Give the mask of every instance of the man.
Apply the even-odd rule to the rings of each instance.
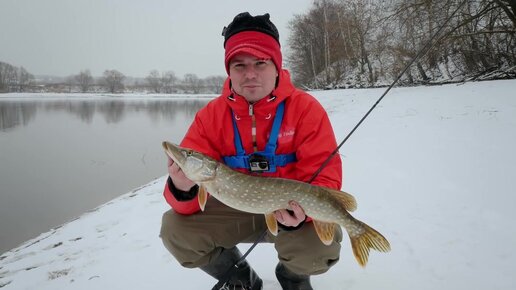
[[[253,16],[246,12],[236,16],[224,30],[225,66],[229,76],[225,83],[222,94],[199,111],[180,146],[199,151],[225,163],[233,169],[252,174],[308,181],[314,173],[337,146],[334,134],[326,112],[313,97],[293,86],[287,70],[282,69],[282,57],[277,29],[269,19],[269,14]],[[164,196],[173,209],[166,212],[163,217],[161,236],[166,247],[182,266],[192,268],[198,267],[218,280],[224,279],[226,271],[238,261],[241,255],[236,246],[244,242],[254,242],[267,227],[263,216],[243,212],[227,207],[213,198],[208,199],[205,210],[201,214],[197,198],[198,186],[188,180],[176,164],[169,157],[168,164],[169,178],[164,191]],[[318,238],[310,220],[296,201],[291,201],[274,214],[281,228],[277,236],[267,235],[264,241],[274,243],[280,260],[276,268],[276,275],[283,289],[311,289],[310,275],[324,273],[339,260],[342,233],[339,227],[332,245],[326,246]],[[229,289],[262,289],[262,281],[245,260],[232,272],[228,282]],[[342,167],[340,158],[337,154],[311,183],[336,189],[341,189]]]

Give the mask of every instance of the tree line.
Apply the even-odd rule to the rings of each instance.
[[[82,70],[77,74],[69,76],[58,82],[39,81],[23,67],[16,67],[4,62],[0,62],[0,93],[13,92],[104,92],[114,93],[133,92],[162,93],[168,94],[173,93],[191,93],[195,94],[206,93],[211,93],[215,94],[220,93],[226,77],[222,76],[210,76],[205,78],[201,78],[196,75],[191,73],[187,74],[182,78],[177,77],[173,71],[166,71],[161,73],[157,70],[153,70],[143,79],[131,78],[127,77],[120,71],[113,69],[105,70],[101,77],[93,77],[89,69]]]
[[[76,75],[69,76],[66,80],[66,84],[70,91],[93,92],[106,91],[110,93],[122,93],[127,91],[134,92],[161,93],[167,94],[174,93],[190,93],[194,94],[207,93],[211,93],[215,94],[220,93],[225,80],[225,76],[210,76],[205,78],[201,78],[196,75],[191,73],[185,74],[183,78],[177,77],[173,71],[165,71],[161,73],[157,70],[152,70],[144,79],[137,79],[131,78],[131,80],[118,70],[112,69],[110,70],[105,70],[102,76],[96,80],[92,76],[89,70],[82,70]]]
[[[189,73],[184,75],[182,80],[176,77],[173,71],[165,71],[161,73],[157,70],[152,70],[145,78],[146,83],[152,92],[157,93],[172,93],[182,91],[192,93],[220,93],[226,77],[224,76],[211,76],[204,78],[200,78],[195,74]]]
[[[423,84],[482,78],[516,78],[516,0],[315,0],[307,12],[296,16],[289,22],[290,36],[287,43],[286,62],[296,84],[304,88],[366,87],[387,85],[402,71],[405,66],[426,44],[445,22],[450,19],[445,28],[433,42],[432,48],[410,68],[400,81],[401,85]],[[112,92],[136,91],[158,93],[219,93],[224,81],[224,75],[201,78],[194,74],[187,74],[182,78],[177,78],[173,71],[162,71],[152,70],[145,78],[133,80],[115,69],[105,70],[101,77],[94,78],[88,70],[84,70],[49,89],[85,92]],[[0,62],[0,92],[41,91],[48,89],[50,85],[38,85],[33,75],[23,68]]]
[[[345,86],[378,86],[390,83],[451,15],[457,8],[458,11],[435,40],[432,48],[408,70],[400,82],[406,85],[472,78],[479,76],[497,73],[496,78],[516,77],[516,0],[410,0],[394,0],[390,1],[372,0],[315,0],[307,13],[295,16],[289,23],[291,34],[288,41],[290,50],[287,59],[288,66],[292,72],[295,83],[306,88],[329,88]]]
[[[34,80],[34,76],[28,72],[25,68],[21,67],[16,67],[7,63],[0,61],[0,93],[5,92],[19,92],[24,91],[32,84]]]

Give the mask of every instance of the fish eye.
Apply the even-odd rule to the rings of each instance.
[[[186,155],[187,153],[187,156],[192,156],[193,155],[193,151],[192,150],[188,150],[190,151],[187,151]]]

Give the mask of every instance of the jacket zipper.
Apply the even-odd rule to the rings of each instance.
[[[252,116],[254,115],[254,109],[253,104],[249,104],[249,115]]]
[[[254,104],[249,104],[249,115],[251,116],[252,124],[251,133],[252,131],[252,136],[253,148],[254,152],[256,152],[258,151],[257,147],[256,134],[256,119],[254,113]]]

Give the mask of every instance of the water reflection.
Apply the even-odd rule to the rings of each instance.
[[[179,113],[185,114],[190,118],[202,107],[207,103],[209,99],[203,99],[181,100],[173,99],[161,100],[127,100],[121,99],[99,100],[84,100],[63,99],[59,100],[34,100],[26,101],[0,100],[0,130],[4,132],[10,130],[14,129],[19,126],[25,126],[35,119],[38,111],[43,110],[47,113],[58,112],[65,112],[79,119],[83,122],[90,124],[97,113],[108,123],[117,123],[122,121],[128,115],[135,112],[146,112],[152,120],[169,120],[173,121]]]
[[[14,128],[21,125],[26,125],[35,117],[37,109],[37,105],[34,103],[5,102],[4,102],[0,102],[0,130],[3,131]]]
[[[65,98],[48,100],[0,100],[0,254],[24,241],[80,215],[93,208],[154,179],[166,174],[166,157],[160,144],[164,140],[179,142],[184,135],[196,112],[207,103],[210,99],[77,99]]]

